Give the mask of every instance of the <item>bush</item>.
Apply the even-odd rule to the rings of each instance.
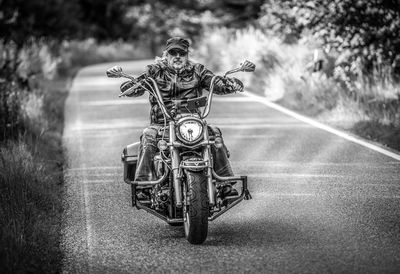
[[[373,1],[351,0],[321,0],[317,1],[303,0],[267,0],[264,4],[258,21],[261,27],[283,37],[286,42],[294,43],[308,33],[312,33],[314,38],[327,48],[334,48],[340,55],[345,55],[349,63],[354,63],[363,73],[370,74],[376,65],[383,65],[391,68],[391,77],[399,79],[400,75],[400,42],[397,38],[400,33],[400,2],[395,0],[377,0]]]

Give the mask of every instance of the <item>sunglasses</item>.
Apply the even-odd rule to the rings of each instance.
[[[187,54],[187,52],[183,50],[179,49],[172,49],[168,51],[168,55],[169,54],[172,56],[177,56],[179,53],[179,56],[186,56]]]

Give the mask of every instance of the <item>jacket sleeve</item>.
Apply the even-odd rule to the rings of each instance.
[[[196,72],[200,76],[201,88],[208,90],[210,90],[211,81],[213,77],[215,74],[209,70],[205,68],[202,64],[195,64]],[[225,80],[222,76],[217,76],[217,77],[214,84],[214,93],[220,95],[235,93],[237,91],[233,89],[232,89],[230,85],[227,85]]]
[[[147,77],[152,76],[156,73],[157,68],[156,65],[148,65],[145,72],[139,76],[133,81],[127,81],[121,84],[120,88],[121,92],[122,93],[126,91],[128,91],[126,95],[126,96],[133,97],[137,97],[141,96],[145,93],[145,89],[141,86],[138,84],[139,82]]]

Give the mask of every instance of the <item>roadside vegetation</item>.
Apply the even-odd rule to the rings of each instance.
[[[270,1],[264,3],[261,7],[260,16],[251,26],[239,29],[220,27],[207,29],[198,47],[198,59],[212,66],[215,70],[221,70],[236,66],[238,62],[247,58],[257,64],[256,74],[243,74],[249,87],[252,91],[263,95],[279,104],[332,125],[352,132],[368,139],[373,140],[400,151],[400,47],[398,37],[400,33],[400,19],[399,4],[392,1],[377,1],[373,2],[355,1]]]
[[[2,273],[31,272],[55,273],[60,271],[60,264],[62,255],[59,244],[60,238],[60,223],[62,211],[63,169],[65,165],[62,143],[62,136],[64,116],[64,105],[72,79],[80,67],[100,62],[133,59],[148,55],[145,50],[131,44],[119,42],[99,43],[92,39],[64,42],[55,56],[46,43],[33,43],[19,52],[19,63],[11,82],[3,81],[0,85],[0,91],[2,96],[1,117],[0,168],[0,224],[1,228],[0,241],[1,245],[0,252],[1,264],[0,269]]]
[[[66,164],[62,144],[62,135],[64,115],[64,104],[72,78],[81,66],[108,61],[144,58],[149,56],[149,48],[145,40],[126,43],[122,34],[136,35],[136,29],[127,32],[127,25],[130,29],[133,22],[121,22],[122,18],[118,14],[125,11],[118,7],[114,9],[108,1],[85,2],[81,1],[53,1],[51,5],[46,0],[20,1],[0,1],[0,201],[0,273],[59,273],[61,269],[62,252],[60,246],[63,185],[63,170]],[[108,20],[107,25],[102,24]]]
[[[58,245],[60,228],[59,221],[61,210],[61,197],[63,173],[63,157],[61,141],[63,113],[63,105],[67,90],[66,81],[56,78],[55,71],[55,60],[51,57],[48,47],[39,44],[20,51],[18,71],[8,70],[11,75],[1,75],[3,80],[0,84],[1,100],[2,104],[0,108],[1,124],[0,165],[0,220],[1,232],[0,236],[1,246],[0,253],[2,273],[17,273],[35,271],[51,272],[56,271],[61,254]],[[3,63],[3,67],[8,67]]]
[[[0,163],[0,225],[1,229],[0,240],[1,245],[0,252],[1,264],[0,269],[2,273],[31,272],[55,273],[60,271],[61,252],[59,244],[60,238],[60,221],[62,210],[63,169],[65,165],[62,143],[62,136],[64,112],[64,104],[72,78],[80,67],[95,63],[117,60],[125,60],[147,54],[133,45],[117,42],[100,44],[91,39],[81,41],[72,41],[63,44],[56,55],[51,52],[49,46],[44,43],[32,44],[20,51],[18,69],[9,76],[10,82],[3,80],[0,84],[1,99],[2,104],[0,108],[1,124]]]

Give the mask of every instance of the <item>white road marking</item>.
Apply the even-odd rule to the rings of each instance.
[[[87,176],[86,172],[84,172],[82,181],[81,186],[83,194],[84,202],[84,210],[86,226],[86,239],[88,250],[88,265],[90,270],[91,268],[91,256],[93,252],[93,248],[92,241],[93,235],[92,224],[90,216],[90,197],[88,189],[88,183]],[[81,151],[83,151],[82,137],[80,135],[79,137],[79,146]],[[84,162],[82,165],[83,169],[85,169],[86,165]]]
[[[360,137],[357,137],[336,129],[299,114],[295,112],[269,101],[265,98],[255,94],[248,92],[243,92],[243,95],[253,99],[258,102],[263,104],[271,108],[286,114],[298,120],[306,123],[318,128],[336,135],[354,143],[355,143],[370,149],[385,155],[394,159],[400,161],[400,154],[395,153],[373,144],[361,139]]]

